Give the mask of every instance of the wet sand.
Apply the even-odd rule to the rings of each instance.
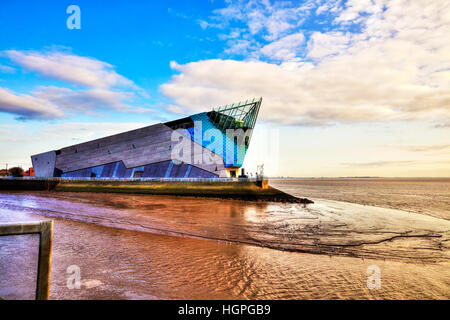
[[[307,206],[295,204],[261,204],[239,201],[140,195],[123,195],[76,193],[20,192],[0,193],[0,221],[26,221],[52,218],[55,222],[54,231],[51,299],[299,299],[385,299],[450,298],[449,221],[415,213],[323,200]],[[13,276],[17,269],[31,270],[22,260],[11,269],[12,249],[3,250],[7,247],[28,248],[33,239],[24,239],[19,242],[0,238],[0,296],[15,298],[26,295],[25,286],[17,288],[21,276]],[[68,289],[66,268],[70,265],[77,265],[81,268],[82,289]],[[366,285],[369,265],[377,265],[381,270],[381,289],[369,290]]]

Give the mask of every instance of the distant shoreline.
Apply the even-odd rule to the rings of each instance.
[[[316,180],[314,181],[323,180],[385,180],[383,181],[390,180],[407,180],[409,181],[414,180],[432,180],[434,181],[439,180],[443,180],[450,181],[450,177],[269,177],[268,180]]]

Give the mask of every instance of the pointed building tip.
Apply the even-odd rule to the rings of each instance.
[[[262,96],[258,98],[256,97],[252,98],[254,99],[241,100],[241,101],[225,105],[220,106],[216,108],[213,107],[212,109],[213,111],[222,112],[230,109],[239,108],[244,106],[251,105],[257,103],[259,103],[259,105],[262,101]]]

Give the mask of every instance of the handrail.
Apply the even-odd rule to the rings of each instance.
[[[38,269],[37,275],[36,296],[36,300],[48,300],[49,295],[51,264],[52,239],[53,233],[53,221],[39,221],[37,222],[5,223],[0,224],[0,236],[22,235],[27,234],[39,234],[40,236],[39,246]]]

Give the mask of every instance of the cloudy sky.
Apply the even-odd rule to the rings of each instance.
[[[258,164],[264,162],[267,174],[285,176],[450,176],[450,2],[442,0],[406,0],[240,1],[216,1],[167,1],[163,2],[121,1],[96,2],[90,1],[1,1],[0,13],[0,167],[18,165],[29,167],[31,155],[111,134],[177,118],[233,102],[263,96],[263,102],[256,130],[244,167],[253,172]],[[66,8],[76,3],[81,10],[81,29],[68,29]]]

